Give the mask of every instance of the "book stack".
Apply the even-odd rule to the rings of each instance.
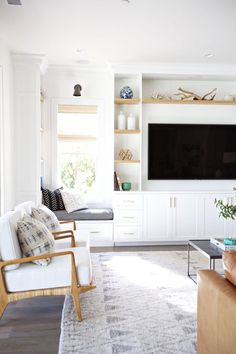
[[[229,251],[232,250],[236,251],[236,239],[231,238],[233,239],[226,238],[228,239],[223,239],[211,238],[210,241],[215,245],[225,251]]]

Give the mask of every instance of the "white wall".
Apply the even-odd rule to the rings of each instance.
[[[14,204],[14,193],[13,170],[13,146],[14,142],[13,135],[13,114],[12,116],[13,108],[13,86],[12,63],[10,53],[7,47],[4,43],[0,41],[0,65],[2,68],[2,128],[3,130],[1,136],[3,141],[1,142],[2,150],[2,160],[3,158],[2,166],[1,175],[3,190],[1,193],[3,200],[1,214],[13,208]]]
[[[56,134],[55,118],[56,112],[55,106],[60,103],[71,104],[91,104],[98,105],[99,115],[99,134],[98,138],[99,146],[97,180],[99,187],[98,194],[96,197],[97,201],[111,206],[113,186],[113,93],[113,77],[109,70],[101,69],[82,70],[77,68],[53,67],[49,67],[45,76],[45,89],[46,95],[45,106],[45,120],[44,124],[45,130],[43,136],[43,157],[45,161],[45,185],[50,188],[56,188],[55,176]],[[82,97],[73,97],[73,91],[74,85],[79,83],[82,87]]]

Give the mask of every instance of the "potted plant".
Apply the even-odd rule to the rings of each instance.
[[[215,199],[214,203],[219,210],[219,217],[222,217],[226,219],[226,220],[229,219],[235,220],[236,216],[236,205],[226,203],[225,204],[223,200],[219,200]],[[231,245],[236,245],[236,239],[231,237],[228,237],[224,239],[224,244]],[[234,189],[235,191],[235,188]]]

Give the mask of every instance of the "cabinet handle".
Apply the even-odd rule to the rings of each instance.
[[[134,217],[128,216],[123,216],[124,219],[134,219]]]
[[[174,201],[174,208],[176,208],[176,197],[173,197]]]
[[[124,235],[133,235],[135,234],[131,232],[128,232],[124,233]]]
[[[132,204],[130,203],[134,204],[134,201],[132,200],[124,200],[123,203],[126,204],[124,203],[129,203]]]
[[[172,197],[170,197],[170,208],[172,208]]]
[[[90,231],[91,234],[97,234],[101,233],[101,231]]]

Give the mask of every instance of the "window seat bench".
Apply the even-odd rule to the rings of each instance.
[[[90,243],[92,247],[107,246],[114,246],[113,231],[113,218],[114,216],[112,208],[105,207],[102,205],[89,205],[88,209],[79,210],[69,213],[65,210],[53,211],[59,220],[75,220],[77,224],[77,230],[85,230],[89,231],[90,235]]]
[[[65,210],[62,210],[54,211],[55,214],[59,220],[73,220],[77,221],[86,220],[113,220],[113,211],[111,208],[97,207],[90,207],[86,209],[79,210],[69,213]]]

